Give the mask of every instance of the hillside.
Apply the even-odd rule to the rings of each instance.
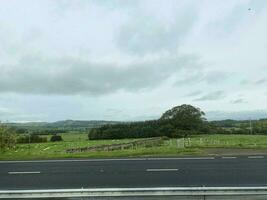
[[[80,120],[62,120],[64,121],[48,122],[37,122],[17,123],[8,123],[7,125],[18,128],[18,129],[37,130],[67,130],[65,131],[74,130],[84,130],[92,128],[96,128],[100,127],[104,125],[112,124],[116,124],[120,122],[113,121],[95,120],[86,121]]]

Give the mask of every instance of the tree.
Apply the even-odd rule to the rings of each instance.
[[[206,119],[204,118],[205,114],[205,113],[198,108],[195,107],[191,105],[184,104],[180,106],[177,106],[167,111],[161,116],[160,121],[163,123],[171,123],[176,129],[187,130],[200,130],[204,126]]]
[[[16,134],[14,129],[0,124],[0,151],[5,151],[6,149],[10,149],[15,147],[16,143]]]

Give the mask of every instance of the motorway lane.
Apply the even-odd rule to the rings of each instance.
[[[260,156],[256,157],[211,157],[203,158],[153,159],[114,159],[100,160],[71,160],[20,162],[10,162],[0,161],[0,190],[13,189],[41,189],[96,188],[142,187],[167,187],[212,186],[267,186],[267,157]]]

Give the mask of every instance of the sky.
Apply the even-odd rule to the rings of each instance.
[[[158,118],[166,110],[181,104],[190,104],[201,108],[210,120],[227,118],[242,119],[267,117],[267,0],[261,0],[158,0],[42,0],[0,0],[0,120],[17,122],[38,121],[53,121],[69,119],[84,120],[105,120],[138,121]]]

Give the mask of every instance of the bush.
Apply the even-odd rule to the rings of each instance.
[[[165,136],[164,137],[163,135],[162,140],[169,140],[169,137]]]
[[[51,142],[62,141],[63,141],[62,137],[59,135],[53,135],[50,140]]]
[[[14,148],[16,143],[15,137],[16,137],[15,131],[14,129],[1,124],[0,125],[0,151],[4,151],[8,149]]]
[[[17,143],[22,143],[20,144],[27,143],[42,143],[47,142],[47,138],[45,137],[41,137],[38,135],[31,134],[29,137],[29,135],[25,136],[21,136],[17,139]]]

